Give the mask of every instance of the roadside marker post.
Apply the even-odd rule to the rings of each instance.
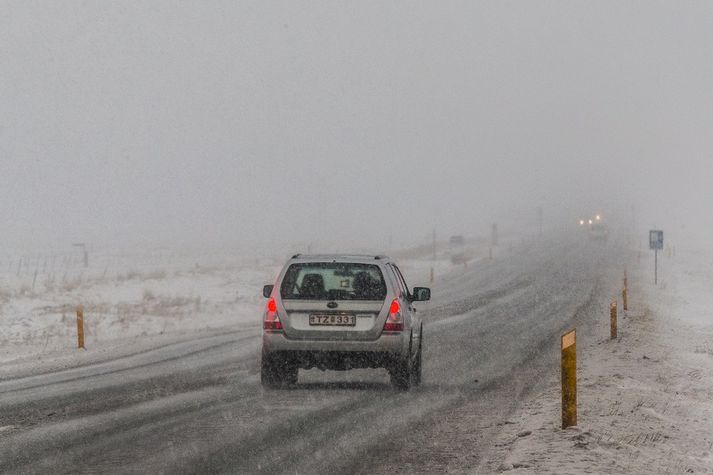
[[[77,325],[78,349],[85,349],[84,340],[84,322],[83,307],[79,306],[76,311],[77,315]]]
[[[613,301],[610,305],[610,339],[617,339],[617,302]]]
[[[89,259],[87,247],[86,243],[72,243],[73,248],[74,247],[81,248],[83,256],[83,264],[86,269],[88,266]]]
[[[650,250],[655,250],[655,285],[657,285],[658,277],[658,251],[663,249],[664,239],[663,230],[650,230],[649,238]]]
[[[628,289],[625,284],[622,290],[623,308],[624,311],[628,311]]]
[[[576,328],[561,336],[561,362],[562,406],[561,410],[562,422],[562,429],[577,425],[577,392],[576,369]]]

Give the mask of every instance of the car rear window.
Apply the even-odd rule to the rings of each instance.
[[[377,265],[356,263],[295,263],[289,267],[282,281],[280,290],[282,299],[315,300],[384,300],[386,296],[386,287],[381,270]]]

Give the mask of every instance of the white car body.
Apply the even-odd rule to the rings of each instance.
[[[274,286],[265,286],[264,295],[269,299],[264,318],[262,348],[262,368],[263,384],[270,387],[296,383],[298,369],[345,370],[355,368],[388,368],[395,386],[406,389],[412,384],[420,382],[420,364],[422,341],[422,322],[413,304],[416,300],[430,300],[430,289],[416,287],[412,295],[397,265],[386,256],[364,256],[326,255],[310,256],[296,255],[288,261],[280,273]],[[297,281],[286,281],[286,275],[293,279],[303,269],[322,269],[339,276],[334,267],[345,270],[342,285],[346,290],[331,288],[318,298],[307,298],[303,295],[291,295],[290,285],[299,288]],[[381,285],[373,296],[355,300],[356,277],[353,270],[362,270],[356,274],[382,274],[383,284],[372,279],[369,285]],[[314,274],[302,275],[302,285],[306,286],[307,277],[319,281]]]

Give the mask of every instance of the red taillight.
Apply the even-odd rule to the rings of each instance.
[[[277,306],[274,298],[270,298],[267,304],[267,307],[263,324],[263,328],[267,330],[282,330],[283,328],[277,312]]]
[[[401,308],[398,300],[394,299],[390,305],[389,314],[383,328],[384,331],[392,331],[394,332],[403,331],[404,325],[402,316],[400,312]]]

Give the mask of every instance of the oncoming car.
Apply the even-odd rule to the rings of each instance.
[[[587,221],[582,218],[579,222],[580,227],[587,230],[590,240],[601,241],[606,241],[608,237],[609,233],[608,226],[605,224],[601,215],[597,213],[597,215]]]
[[[386,256],[298,255],[292,257],[283,268],[274,284],[263,287],[263,295],[268,299],[263,318],[261,381],[265,387],[273,388],[297,383],[299,369],[344,370],[355,368],[386,368],[395,387],[402,390],[421,383],[423,325],[413,305],[414,302],[430,300],[430,288],[416,287],[410,291],[397,265]]]
[[[599,222],[595,222],[590,226],[589,231],[589,235],[590,239],[603,241],[607,240],[609,232],[608,231],[608,227],[603,223]]]

